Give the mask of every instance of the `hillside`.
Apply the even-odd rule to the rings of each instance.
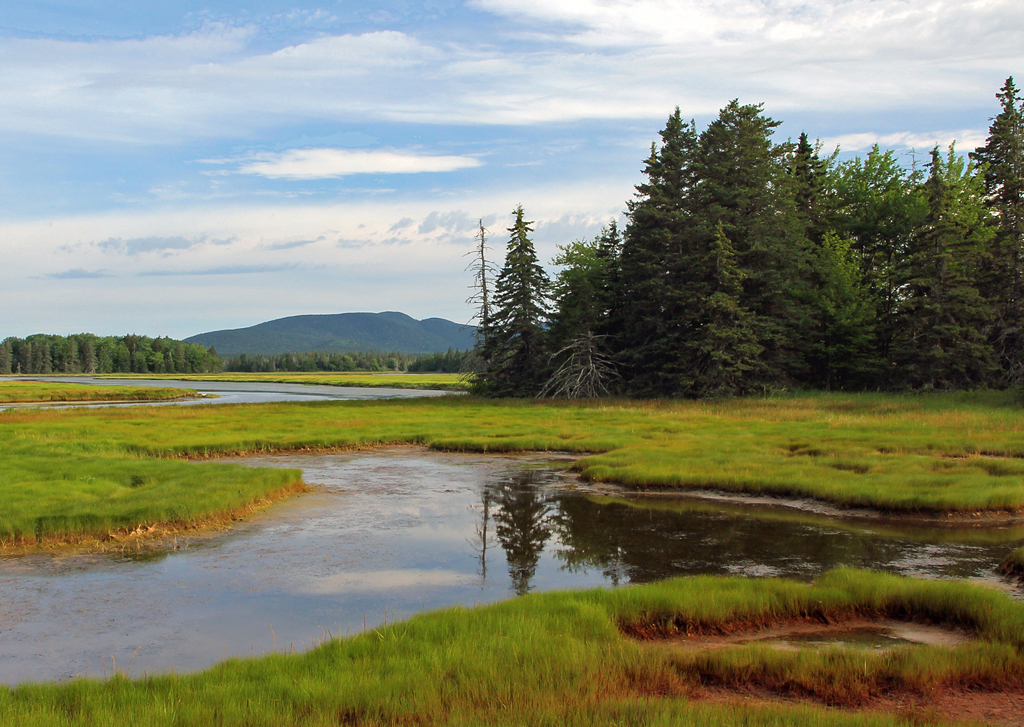
[[[328,315],[304,315],[287,317],[244,328],[203,333],[184,339],[190,343],[197,343],[207,347],[214,346],[220,355],[297,353],[312,351],[343,352],[364,351],[384,351],[404,353],[429,353],[446,351],[450,348],[467,349],[474,345],[473,328],[439,318],[431,318],[419,321],[399,312],[347,313]]]

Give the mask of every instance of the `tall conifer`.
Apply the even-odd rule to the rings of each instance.
[[[993,221],[997,230],[989,246],[990,256],[983,284],[983,293],[994,305],[994,318],[989,335],[1007,380],[1015,385],[1024,381],[1024,104],[1011,76],[996,96],[1003,108],[992,120],[986,145],[977,149],[971,157],[985,165],[985,189],[989,206],[995,214]]]
[[[525,221],[523,208],[520,204],[514,211],[515,222],[508,230],[510,234],[504,265],[495,282],[490,333],[482,348],[485,369],[476,375],[473,391],[486,396],[507,397],[529,397],[537,394],[544,380],[547,365],[545,330],[548,314],[548,296],[550,284],[546,272],[539,264],[530,236],[532,222]]]

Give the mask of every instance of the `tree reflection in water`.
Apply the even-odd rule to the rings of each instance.
[[[486,586],[488,549],[496,536],[507,558],[511,590],[520,595],[532,591],[538,578],[557,584],[551,565],[570,573],[600,572],[608,585],[648,582],[681,575],[712,574],[776,575],[808,580],[834,567],[856,567],[952,578],[988,577],[1009,548],[1019,546],[1023,527],[979,538],[976,528],[940,528],[926,523],[838,518],[765,504],[742,505],[683,498],[632,498],[632,505],[620,498],[597,497],[553,486],[561,481],[556,470],[525,470],[502,473],[501,479],[484,484],[476,509],[478,516],[474,546],[478,553],[481,587]]]
[[[484,502],[491,502],[499,508],[493,515],[495,526],[495,533],[505,552],[513,589],[518,596],[529,592],[542,553],[551,535],[551,506],[543,489],[544,485],[550,483],[550,474],[524,471],[510,473],[499,482],[486,484],[483,496]]]

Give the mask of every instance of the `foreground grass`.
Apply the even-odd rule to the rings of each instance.
[[[216,374],[103,374],[97,378],[132,379],[169,379],[195,381],[258,381],[262,382],[359,387],[379,387],[413,389],[431,389],[460,391],[468,388],[468,382],[458,374],[436,373],[376,373],[354,372],[315,372],[237,373],[223,372]]]
[[[820,703],[856,708],[887,694],[930,696],[948,688],[1015,689],[1024,683],[1024,606],[994,591],[959,583],[928,582],[842,569],[825,575],[812,586],[783,580],[699,577],[623,589],[537,594],[482,608],[455,608],[422,615],[351,638],[331,640],[306,654],[230,660],[202,673],[26,685],[0,689],[0,722],[14,725],[338,725],[596,725],[897,725],[921,723],[916,715],[856,714],[818,706],[786,707],[700,704],[707,686],[757,685],[779,694],[808,697]],[[959,626],[979,636],[975,642],[955,648],[908,646],[883,653],[838,648],[784,653],[765,646],[744,646],[704,652],[653,648],[623,633],[713,632],[807,618],[841,619],[852,615],[903,618]]]
[[[80,528],[130,527],[166,519],[211,517],[222,509],[240,507],[286,485],[275,472],[225,465],[213,466],[167,460],[262,452],[337,449],[400,443],[422,444],[442,450],[479,451],[560,450],[585,454],[575,465],[584,478],[643,488],[701,488],[815,498],[840,505],[912,513],[1019,511],[1024,509],[1024,411],[1006,394],[950,396],[818,395],[708,402],[589,402],[484,401],[461,397],[391,401],[46,411],[7,411],[0,414],[0,539],[19,543]]]
[[[179,389],[155,387],[117,386],[101,386],[82,384],[41,382],[33,381],[6,381],[0,378],[0,403],[64,402],[123,401],[162,401],[197,396],[196,391],[189,389]]]

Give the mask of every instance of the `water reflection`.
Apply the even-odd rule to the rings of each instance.
[[[511,473],[498,482],[484,485],[483,500],[493,500],[498,507],[495,517],[495,534],[505,553],[512,589],[518,596],[529,592],[542,553],[552,533],[552,508],[543,490],[538,486],[536,473],[527,471]]]
[[[534,588],[532,581],[546,549],[563,572],[593,576],[596,571],[607,584],[642,583],[679,575],[720,574],[791,577],[808,580],[833,567],[860,567],[928,577],[990,579],[998,562],[1012,548],[1024,541],[1024,525],[993,527],[958,527],[908,519],[831,516],[797,510],[781,504],[749,504],[701,499],[594,496],[553,486],[553,473],[524,469],[482,486],[477,527],[482,577],[486,579],[486,537],[491,517],[496,524],[495,533],[505,555],[511,590],[520,595]]]

